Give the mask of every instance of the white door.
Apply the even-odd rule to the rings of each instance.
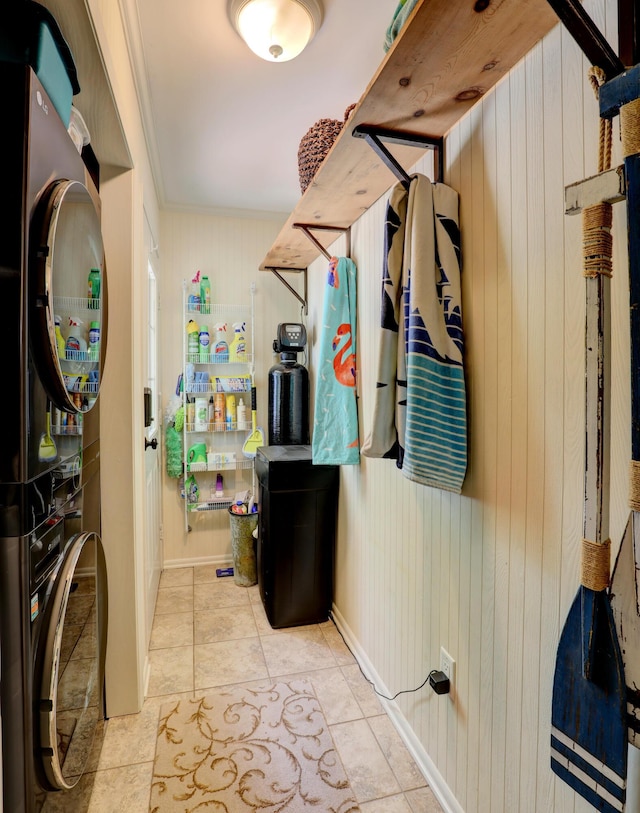
[[[147,319],[148,331],[147,354],[147,379],[145,389],[145,482],[144,561],[146,640],[148,649],[163,558],[162,545],[161,468],[161,453],[162,447],[160,433],[161,422],[158,415],[159,399],[157,370],[158,322],[158,306],[157,283],[152,261],[148,264],[147,287]]]

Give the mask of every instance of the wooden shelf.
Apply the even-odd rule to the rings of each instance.
[[[365,141],[351,136],[354,127],[364,124],[437,138],[445,135],[485,92],[494,86],[559,20],[545,0],[477,0],[475,8],[487,7],[481,11],[474,10],[474,0],[425,0],[418,4],[372,80],[316,175],[285,224],[260,266],[260,270],[303,270],[319,255],[318,250],[293,223],[329,225],[347,229],[394,184],[394,177]],[[410,168],[425,153],[423,148],[392,146],[389,150],[404,167]]]

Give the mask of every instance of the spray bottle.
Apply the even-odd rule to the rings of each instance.
[[[188,298],[188,310],[191,312],[200,312],[201,308],[200,292],[200,269],[191,281],[191,287]]]
[[[234,332],[234,337],[229,348],[230,358],[230,362],[243,362],[246,357],[246,341],[244,333],[245,329],[245,322],[237,322],[233,324]]]
[[[78,373],[82,372],[82,361],[86,360],[87,343],[84,337],[85,332],[84,323],[81,319],[76,316],[70,316],[68,336],[65,345],[65,359],[73,363],[69,363],[69,371],[73,373]]]
[[[215,361],[218,363],[228,362],[229,358],[229,348],[226,339],[226,323],[219,323],[215,325],[214,329],[216,333],[214,349]]]

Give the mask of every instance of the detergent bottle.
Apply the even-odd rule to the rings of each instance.
[[[199,328],[197,323],[192,319],[188,321],[186,328],[187,332],[187,352],[190,357],[199,354]]]
[[[216,333],[214,349],[215,361],[219,363],[229,362],[229,348],[226,339],[226,323],[219,323],[215,325],[214,329]]]
[[[244,333],[245,329],[245,322],[237,322],[233,324],[234,333],[234,337],[229,348],[229,360],[232,362],[244,361],[246,357],[246,341]]]
[[[206,275],[201,277],[200,284],[200,309],[201,313],[210,313],[211,296],[211,292],[209,279]]]

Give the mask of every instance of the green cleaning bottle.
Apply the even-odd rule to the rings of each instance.
[[[95,309],[99,308],[99,302],[101,290],[101,285],[100,268],[92,267],[88,276],[88,307],[91,309]]]
[[[199,355],[199,328],[197,323],[193,320],[189,320],[186,327],[187,335],[187,353],[191,362],[197,361],[197,358],[192,358]]]
[[[211,299],[211,290],[208,276],[202,276],[200,282],[200,309],[201,313],[210,313]]]

